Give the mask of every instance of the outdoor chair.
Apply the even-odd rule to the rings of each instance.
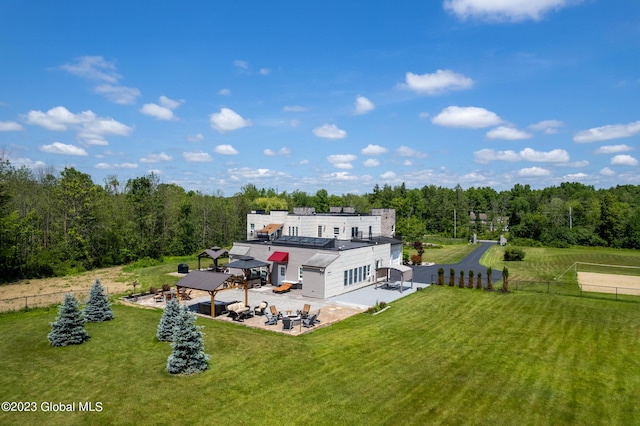
[[[292,286],[290,283],[284,283],[278,287],[273,289],[273,292],[276,293],[280,294],[283,293],[290,291]]]
[[[315,322],[317,318],[317,314],[314,314],[309,317],[302,320],[303,322],[303,326],[306,328],[310,328],[315,326]]]
[[[190,296],[192,292],[190,289],[187,293],[187,291],[183,289],[184,290],[180,290],[179,294],[180,300],[191,300],[191,296]]]
[[[235,321],[243,321],[243,320],[251,317],[250,308],[242,302],[237,302],[226,306],[229,313],[228,317],[230,317]]]
[[[270,305],[269,307],[272,315],[276,316],[277,319],[281,319],[283,315],[281,314],[283,313],[279,312],[275,306],[276,305]]]
[[[156,302],[160,302],[164,301],[164,296],[162,292],[158,289],[154,287],[151,287],[151,291],[154,295],[154,299]]]
[[[273,315],[265,311],[264,314],[267,319],[267,320],[265,323],[265,325],[277,325],[278,319],[279,318],[275,315]]]
[[[292,330],[294,326],[294,321],[290,318],[286,316],[285,316],[283,317],[282,318],[283,326],[283,330]]]
[[[313,316],[315,316],[314,322],[315,324],[319,324],[321,321],[320,322],[319,318],[321,311],[321,309],[318,309],[317,313]]]
[[[265,313],[265,311],[268,305],[268,302],[264,301],[262,301],[258,306],[254,307],[254,314],[257,315],[264,315]]]
[[[298,314],[304,319],[308,317],[309,316],[310,308],[310,304],[305,304],[302,311],[298,311]]]

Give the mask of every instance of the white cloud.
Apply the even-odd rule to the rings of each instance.
[[[567,151],[562,149],[556,149],[546,152],[536,151],[530,148],[524,148],[520,153],[520,157],[524,160],[534,162],[560,162],[565,163],[569,161],[570,157]]]
[[[214,113],[210,115],[210,121],[211,127],[217,130],[221,133],[232,131],[248,126],[251,126],[251,121],[242,117],[234,111],[228,108],[222,108],[219,113]]]
[[[364,161],[363,165],[366,167],[376,167],[380,165],[380,163],[377,159],[373,159],[371,158]]]
[[[290,122],[291,127],[295,127],[294,128],[299,126],[300,122],[300,120],[294,119],[293,118]]]
[[[182,155],[185,161],[190,162],[208,162],[212,161],[212,158],[208,153],[200,151],[202,152],[183,152]]]
[[[454,90],[461,90],[473,87],[473,80],[461,74],[456,73],[450,70],[439,70],[432,74],[426,73],[421,75],[415,74],[411,72],[407,72],[405,78],[405,83],[399,85],[400,87],[409,89],[419,93],[425,93],[429,95],[436,95],[448,92]]]
[[[523,177],[537,177],[548,176],[552,173],[548,170],[540,167],[533,167],[529,168],[524,168],[518,171],[518,176]]]
[[[573,174],[568,174],[563,177],[563,181],[580,181],[590,176],[584,173],[575,173]]]
[[[147,172],[147,174],[152,174],[159,175],[163,173],[161,170],[157,169],[148,169]]]
[[[105,163],[104,162],[100,163],[97,163],[94,167],[98,169],[111,169],[112,167],[109,163]]]
[[[603,167],[599,172],[600,175],[607,176],[615,176],[616,172],[611,169],[607,167]]]
[[[239,60],[234,60],[233,65],[238,68],[244,69],[248,69],[248,63],[247,61]]]
[[[0,121],[0,131],[19,131],[23,130],[23,128],[19,123],[11,121]]]
[[[68,144],[64,144],[59,142],[55,142],[49,145],[44,145],[40,146],[40,151],[49,153],[54,154],[73,155],[78,156],[87,156],[88,154],[84,149],[74,145]]]
[[[424,119],[431,117],[429,116],[431,115],[427,112],[420,112],[418,115],[419,118]]]
[[[360,115],[366,114],[367,113],[375,109],[375,107],[373,103],[367,98],[363,96],[358,96],[356,99],[355,104],[355,108],[354,113]]]
[[[18,168],[19,168],[23,166],[33,169],[41,168],[42,167],[46,167],[46,163],[43,162],[39,160],[35,161],[32,160],[28,158],[18,157],[20,158],[12,158],[11,160],[11,164]]]
[[[95,87],[94,90],[97,94],[103,95],[108,99],[115,103],[120,104],[134,104],[136,100],[141,94],[140,90],[136,88],[127,87],[119,85],[103,84]]]
[[[328,175],[323,175],[323,180],[328,181],[355,181],[359,180],[359,177],[357,176],[352,175],[345,171],[346,172],[334,172]]]
[[[420,152],[412,148],[405,146],[400,146],[400,147],[396,149],[396,154],[403,157],[413,157],[422,158],[426,157],[426,154]]]
[[[369,144],[369,145],[361,150],[361,154],[366,155],[380,155],[388,152],[388,149],[384,147],[377,145]]]
[[[486,137],[489,139],[515,140],[521,140],[528,139],[532,137],[532,135],[523,131],[517,129],[513,127],[505,126],[500,126],[487,132]]]
[[[563,122],[556,120],[544,120],[537,123],[532,124],[528,127],[532,130],[542,132],[546,134],[555,134],[558,132],[558,128],[563,126],[564,124]]]
[[[204,136],[200,133],[199,133],[195,135],[191,135],[187,136],[187,140],[191,142],[200,142],[204,140]]]
[[[111,83],[117,83],[122,76],[118,73],[114,63],[106,60],[101,56],[84,56],[76,58],[76,63],[62,65],[60,68],[74,75],[87,79],[105,81]]]
[[[116,168],[129,169],[133,169],[138,167],[138,164],[134,163],[120,163],[118,164],[117,164],[112,165]]]
[[[299,164],[301,165],[305,165],[310,163],[310,161],[306,159],[304,159],[300,161]]]
[[[640,121],[625,124],[607,125],[578,132],[573,138],[574,142],[581,143],[586,143],[602,141],[621,138],[630,137],[640,133]]]
[[[492,112],[480,107],[467,107],[449,106],[441,111],[438,115],[431,120],[433,124],[449,127],[479,128],[495,126],[499,124],[503,121],[499,116]]]
[[[530,148],[526,148],[517,153],[513,150],[501,151],[497,151],[490,149],[484,149],[474,152],[474,161],[483,164],[485,164],[491,161],[507,161],[512,162],[526,160],[524,161],[539,162],[550,162],[567,163],[570,158],[566,150],[557,149],[547,152],[536,151]]]
[[[290,155],[291,151],[288,148],[284,147],[277,151],[274,151],[270,149],[266,149],[263,151],[264,155],[269,156],[276,156],[280,155],[283,156]]]
[[[140,111],[142,113],[146,115],[154,117],[159,120],[166,120],[168,121],[176,119],[172,110],[168,108],[158,105],[154,103],[150,103],[148,104],[144,104]]]
[[[333,124],[324,124],[323,126],[313,129],[313,132],[317,137],[329,139],[344,139],[347,135],[347,131],[337,128],[337,126]]]
[[[479,162],[477,163],[485,164],[491,161],[508,161],[513,162],[522,160],[521,158],[515,151],[511,150],[501,151],[497,151],[490,149],[482,149],[482,150],[474,152],[474,161]]]
[[[629,155],[616,155],[611,159],[610,164],[613,165],[638,166],[638,160],[633,157]]]
[[[624,152],[632,151],[633,149],[634,148],[625,144],[621,144],[619,145],[603,146],[594,151],[595,154],[610,154]]]
[[[353,168],[352,162],[357,160],[357,156],[352,154],[335,154],[333,155],[328,155],[327,159],[334,167],[342,169],[349,169]]]
[[[231,94],[231,90],[227,88],[223,88],[218,92],[220,95],[227,96]]]
[[[549,12],[563,8],[580,2],[580,0],[468,0],[444,0],[443,5],[444,9],[454,14],[459,18],[463,20],[470,18],[475,18],[483,20],[501,22],[518,22],[528,20],[532,20],[536,21],[540,20]]]
[[[143,163],[154,163],[164,161],[172,161],[173,159],[172,157],[167,154],[163,152],[162,152],[158,154],[150,154],[141,158],[140,161]]]
[[[259,71],[260,74],[263,75],[267,75],[269,74],[271,70],[267,68],[261,68]]]
[[[391,171],[388,171],[380,175],[381,178],[387,180],[394,179],[396,178],[396,174],[395,173]]]
[[[404,160],[402,163],[402,165],[406,167],[411,166],[412,166],[413,163],[409,160]]]
[[[254,168],[243,167],[245,168],[236,168],[228,169],[227,172],[231,179],[265,179],[281,177],[285,177],[289,176],[286,173],[264,168],[252,169]]]
[[[90,145],[108,145],[104,135],[129,136],[134,129],[109,117],[101,117],[97,116],[90,110],[84,111],[77,114],[72,113],[62,106],[58,106],[51,109],[44,113],[40,111],[30,111],[26,116],[26,122],[31,125],[36,125],[54,131],[65,131],[71,128],[77,131],[77,137],[84,143]]]
[[[588,166],[590,164],[589,161],[585,160],[580,160],[582,161],[577,161],[569,163],[565,163],[559,164],[559,166],[568,167],[580,168]]]
[[[288,112],[305,112],[309,110],[306,107],[298,105],[292,105],[290,106],[285,106],[283,107],[283,111]]]
[[[221,155],[237,155],[238,151],[231,145],[225,144],[221,145],[217,145],[214,149],[214,152]]]
[[[173,100],[165,96],[160,96],[159,101],[160,105],[171,110],[175,110],[178,107],[183,103],[184,103],[184,100],[178,100],[180,101]]]
[[[138,89],[124,86],[119,83],[123,76],[118,73],[114,62],[108,61],[101,56],[84,56],[76,58],[76,63],[62,65],[60,68],[76,76],[89,80],[95,80],[103,83],[93,88],[95,92],[118,104],[131,104],[135,103],[137,97],[141,95]]]

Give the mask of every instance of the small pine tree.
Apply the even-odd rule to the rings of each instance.
[[[449,277],[449,286],[454,286],[455,284],[455,272],[453,268],[450,268]]]
[[[186,305],[180,305],[179,311],[174,331],[174,343],[172,343],[173,350],[167,361],[167,371],[172,374],[183,374],[188,375],[197,373],[206,370],[208,366],[209,355],[205,354],[204,349],[202,334],[199,327],[195,326],[195,315],[189,311]]]
[[[458,284],[459,288],[464,288],[464,272],[462,269],[460,272],[459,278],[459,282]]]
[[[164,309],[163,314],[157,328],[157,339],[161,341],[173,341],[174,330],[179,312],[180,306],[176,298],[172,298],[166,305]]]
[[[492,269],[493,268],[489,267],[487,269],[487,288],[488,290],[492,290],[493,289],[492,282]]]
[[[66,294],[63,302],[60,306],[56,320],[51,324],[52,330],[48,335],[48,340],[52,346],[65,346],[84,343],[82,342],[88,341],[90,337],[84,327],[85,321],[82,312],[79,308],[79,304],[72,294]]]
[[[444,270],[443,268],[439,268],[437,272],[438,276],[437,283],[439,285],[444,285]]]
[[[502,291],[507,292],[509,292],[509,285],[508,281],[509,273],[508,268],[507,270],[506,265],[503,269],[502,274],[503,280]]]
[[[114,317],[108,298],[105,294],[103,288],[99,279],[96,279],[90,290],[89,295],[84,310],[85,319],[89,322],[100,322],[112,320]]]
[[[477,276],[477,280],[476,289],[481,289],[483,288],[482,283],[482,278],[481,280],[482,275],[481,272],[478,272]]]
[[[467,287],[473,289],[474,287],[474,271],[470,269],[469,273]]]

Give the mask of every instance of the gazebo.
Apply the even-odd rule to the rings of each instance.
[[[390,275],[392,271],[396,271],[400,273],[401,278],[399,288],[400,292],[404,291],[403,290],[405,280],[411,282],[411,288],[413,288],[413,270],[411,267],[403,265],[391,265],[387,266],[378,268],[376,276],[384,276],[386,277],[384,285],[389,286]],[[375,287],[377,290],[378,286],[378,282],[376,282]]]
[[[201,268],[201,258],[205,258],[208,257],[212,259],[214,263],[215,271],[220,272],[218,269],[218,258],[228,256],[228,251],[216,246],[210,249],[206,249],[202,251],[202,252],[198,254],[198,270],[202,269]]]
[[[179,294],[181,288],[185,288],[205,291],[209,293],[211,297],[211,316],[215,317],[215,298],[218,293],[225,290],[240,288],[244,288],[245,292],[245,305],[248,305],[248,282],[240,277],[232,275],[210,271],[201,271],[197,270],[191,272],[176,283],[177,294]]]
[[[249,279],[251,275],[251,269],[255,269],[265,267],[267,267],[267,282],[269,282],[269,275],[270,264],[268,263],[257,260],[250,256],[242,256],[237,259],[226,266],[231,269],[239,269],[243,271],[245,278]]]

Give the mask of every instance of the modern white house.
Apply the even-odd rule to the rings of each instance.
[[[387,237],[368,240],[343,240],[335,238],[326,238],[291,236],[285,235],[273,240],[251,240],[235,242],[229,253],[230,261],[248,256],[258,261],[269,263],[269,276],[271,284],[276,285],[291,283],[296,288],[301,288],[303,297],[326,298],[334,296],[376,283],[379,278],[387,278],[378,275],[377,271],[381,268],[396,265],[401,267],[402,255],[402,241]]]
[[[313,207],[295,207],[292,213],[281,210],[273,210],[268,213],[261,211],[254,211],[247,215],[247,240],[273,240],[283,236],[294,236],[338,239],[342,240],[355,239],[369,239],[379,237],[395,237],[395,209],[370,209],[369,214],[358,214],[353,208],[345,207],[331,207],[329,213],[317,213]]]

